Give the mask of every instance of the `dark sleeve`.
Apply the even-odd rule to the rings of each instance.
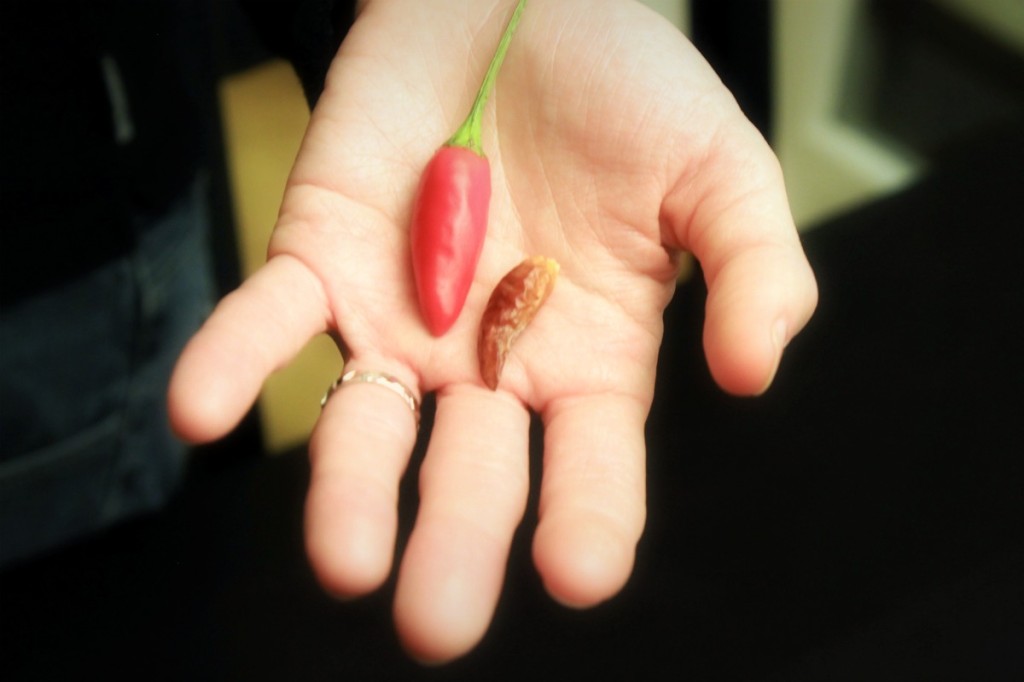
[[[323,89],[326,74],[332,59],[355,19],[356,0],[238,0],[264,45],[274,53],[290,62],[298,75],[310,107],[314,105]]]

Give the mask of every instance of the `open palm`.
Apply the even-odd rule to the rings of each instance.
[[[494,187],[488,235],[466,306],[454,327],[440,339],[430,336],[419,314],[410,266],[408,230],[414,191],[424,165],[464,116],[512,6],[512,2],[375,0],[366,3],[332,68],[289,182],[265,267],[223,302],[184,352],[170,389],[172,418],[182,435],[195,440],[215,439],[231,428],[252,403],[264,379],[318,333],[333,330],[345,345],[347,368],[388,372],[419,393],[437,392],[437,414],[421,476],[421,507],[399,573],[394,613],[401,638],[415,656],[442,661],[465,652],[484,634],[499,596],[511,537],[522,516],[527,496],[528,410],[540,412],[546,428],[540,524],[534,538],[534,561],[553,597],[582,607],[609,598],[626,582],[644,522],[644,425],[652,398],[664,309],[673,293],[679,250],[693,251],[710,283],[705,346],[712,372],[726,391],[752,395],[768,386],[785,342],[804,324],[815,304],[814,281],[795,236],[775,158],[703,60],[677,31],[641,6],[625,0],[533,0],[523,18],[484,122],[484,148],[490,160]],[[379,587],[390,572],[395,540],[398,484],[417,434],[408,409],[395,395],[370,384],[353,384],[338,392],[326,406],[311,442],[313,474],[307,505],[307,545],[313,566],[326,588],[355,596]],[[528,255],[552,256],[563,268],[551,299],[513,349],[497,392],[484,388],[477,366],[476,339],[482,310],[500,276]]]

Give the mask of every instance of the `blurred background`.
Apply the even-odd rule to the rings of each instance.
[[[693,39],[733,90],[749,117],[758,125],[781,157],[796,223],[808,230],[850,209],[904,188],[920,176],[931,160],[973,133],[1020,119],[1024,110],[1024,1],[1003,0],[643,0]],[[274,223],[284,183],[308,119],[308,108],[298,81],[286,63],[265,57],[246,43],[244,32],[231,34],[239,68],[221,81],[220,91],[230,187],[242,273],[249,274],[264,262],[267,239]],[[332,341],[319,337],[290,366],[270,379],[258,405],[258,418],[251,423],[269,453],[279,453],[305,442],[317,416],[319,391],[337,376],[342,363]]]

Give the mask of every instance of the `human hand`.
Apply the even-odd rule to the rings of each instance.
[[[551,596],[571,606],[590,606],[613,596],[628,578],[645,519],[645,422],[652,399],[663,312],[675,287],[678,252],[690,251],[700,260],[709,287],[704,342],[711,373],[726,391],[754,395],[768,387],[786,342],[804,325],[816,303],[816,286],[793,227],[777,160],[702,58],[677,31],[644,7],[625,0],[532,0],[507,57],[484,123],[484,148],[491,162],[493,184],[489,232],[465,309],[453,328],[440,339],[428,334],[418,311],[407,242],[412,200],[422,168],[463,119],[513,2],[368,0],[334,63],[288,183],[266,265],[221,303],[183,353],[168,392],[172,421],[184,438],[203,442],[226,434],[251,405],[267,375],[287,362],[314,335],[329,330],[343,341],[349,369],[387,372],[418,393],[437,392],[437,412],[420,478],[421,506],[398,573],[394,614],[402,642],[416,658],[441,661],[466,653],[486,631],[501,589],[509,546],[527,501],[529,410],[544,421],[544,467],[533,559]],[[307,503],[307,548],[314,571],[327,589],[344,597],[364,594],[382,585],[391,571],[396,536],[398,484],[417,436],[408,408],[393,393],[368,384],[351,384],[328,400],[310,442],[312,476]],[[555,292],[511,353],[497,392],[483,387],[476,361],[477,326],[491,290],[503,274],[529,254],[554,257],[562,266]]]

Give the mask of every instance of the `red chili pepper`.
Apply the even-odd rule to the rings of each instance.
[[[454,146],[444,146],[432,158],[423,175],[413,218],[411,241],[414,269],[421,311],[432,334],[440,337],[454,324],[465,302],[483,246],[487,225],[489,201],[491,192],[490,169],[487,159],[466,148]]]
[[[461,312],[473,280],[486,235],[491,187],[489,163],[482,150],[481,122],[483,110],[527,0],[519,0],[495,53],[467,118],[448,142],[435,153],[422,175],[414,206],[410,236],[413,269],[421,312],[431,333],[439,337],[449,330]]]

